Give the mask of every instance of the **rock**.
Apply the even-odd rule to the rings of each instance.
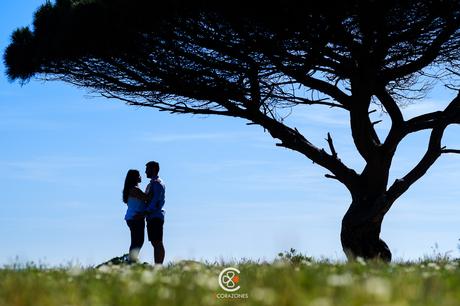
[[[124,255],[117,257],[115,257],[105,262],[100,264],[95,267],[97,269],[103,266],[122,265],[130,265],[134,264],[139,265],[149,265],[148,263],[144,262],[145,263],[135,262],[130,262],[129,259],[129,254],[124,254]]]

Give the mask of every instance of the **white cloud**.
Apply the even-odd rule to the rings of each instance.
[[[96,161],[84,158],[70,157],[44,156],[46,157],[38,157],[32,160],[8,161],[4,161],[0,162],[0,168],[3,173],[8,173],[8,178],[13,178],[37,181],[46,182],[52,182],[61,181],[62,179],[68,171],[78,168],[88,168],[97,165]]]
[[[258,133],[244,132],[210,132],[208,133],[176,133],[164,134],[152,135],[144,136],[143,139],[149,141],[159,143],[175,142],[188,141],[238,141],[243,139],[247,140],[249,138],[255,140],[261,140],[265,138],[262,132]]]
[[[0,116],[0,128],[5,129],[12,130],[17,129],[40,130],[50,130],[61,129],[70,125],[69,122],[65,122],[54,119],[49,119],[41,118],[33,114],[7,113],[3,112]]]
[[[216,173],[227,172],[228,170],[235,169],[239,170],[241,169],[246,170],[251,167],[258,167],[259,171],[261,166],[266,166],[271,164],[271,162],[267,160],[266,161],[262,160],[247,160],[228,160],[216,162],[201,162],[185,163],[181,166],[186,170],[196,172],[208,174],[211,173]]]

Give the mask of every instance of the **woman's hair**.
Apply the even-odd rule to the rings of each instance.
[[[128,201],[129,190],[133,187],[137,186],[138,182],[139,184],[139,179],[140,175],[138,170],[130,169],[127,173],[124,185],[123,194],[123,202],[125,203],[129,202]]]

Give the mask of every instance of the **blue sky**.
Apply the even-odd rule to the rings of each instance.
[[[344,260],[339,238],[341,219],[351,200],[345,189],[335,181],[324,178],[325,171],[297,153],[276,147],[273,139],[259,127],[246,125],[244,121],[231,118],[165,114],[152,109],[129,107],[120,102],[95,97],[83,89],[78,89],[65,84],[33,81],[23,86],[6,81],[3,65],[0,71],[0,173],[1,211],[0,218],[0,266],[17,261],[32,261],[55,265],[77,262],[87,265],[95,264],[125,253],[129,245],[129,231],[123,219],[125,207],[121,200],[121,191],[126,171],[132,167],[143,171],[146,160],[158,160],[162,166],[161,174],[167,186],[165,234],[166,260],[238,258],[273,259],[277,253],[292,247],[306,254]],[[437,243],[441,252],[452,251],[451,255],[459,256],[458,248],[460,213],[459,197],[460,155],[446,155],[414,186],[398,201],[387,215],[382,228],[382,238],[386,240],[396,258],[415,259],[432,252],[432,247]],[[324,136],[331,131],[341,159],[360,170],[364,164],[352,145],[345,111],[317,107],[295,110],[288,120],[319,146],[325,146]],[[0,39],[2,54],[11,33],[16,27],[30,24],[35,10],[44,0],[1,1]],[[419,133],[407,139],[398,150],[392,172],[392,181],[410,169],[426,149],[427,133]],[[406,118],[424,112],[442,108],[453,94],[437,88],[424,101],[404,108]],[[459,148],[458,127],[447,130],[444,144],[453,148]],[[388,128],[388,117],[375,112],[374,117],[383,119],[378,132],[384,135]],[[152,247],[146,243],[140,253],[143,260],[152,261]]]

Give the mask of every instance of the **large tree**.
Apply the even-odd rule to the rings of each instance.
[[[385,242],[379,237],[383,218],[395,201],[426,173],[443,153],[460,153],[456,150],[443,147],[441,143],[444,131],[449,125],[460,123],[460,95],[454,98],[443,111],[431,112],[406,120],[400,106],[410,100],[416,103],[434,81],[441,81],[455,89],[460,51],[460,4],[458,0],[418,1],[367,0],[333,1],[277,1],[263,2],[233,1],[227,4],[216,1],[185,1],[171,0],[165,3],[143,0],[57,0],[55,4],[48,2],[36,11],[32,28],[20,28],[13,33],[11,43],[5,53],[8,78],[24,82],[35,76],[49,80],[61,80],[134,105],[146,106],[173,113],[183,113],[230,116],[242,118],[262,127],[280,141],[278,145],[298,152],[331,172],[326,176],[340,181],[350,191],[352,202],[342,221],[341,242],[347,256],[391,260],[391,253]],[[354,145],[366,164],[361,171],[352,170],[338,156],[331,135],[327,137],[328,150],[317,147],[295,128],[287,125],[282,114],[288,109],[294,110],[311,105],[322,105],[326,110],[336,107],[347,111]],[[407,174],[391,183],[387,182],[393,158],[400,142],[410,134],[429,129],[430,135],[425,154]],[[391,128],[384,139],[379,138],[369,114],[373,105],[378,105],[391,119]]]

